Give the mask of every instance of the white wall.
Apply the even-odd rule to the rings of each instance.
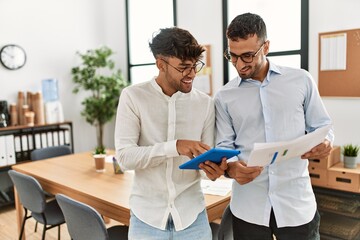
[[[0,47],[9,43],[17,43],[26,49],[28,57],[28,61],[24,68],[16,71],[9,71],[0,66],[0,100],[6,100],[10,103],[15,102],[18,91],[40,91],[42,79],[52,77],[59,79],[60,98],[63,104],[65,118],[74,122],[75,152],[91,150],[96,144],[95,128],[86,123],[80,114],[82,108],[81,104],[84,94],[72,95],[73,84],[69,70],[78,63],[75,55],[75,51],[84,51],[104,44],[116,51],[116,62],[126,76],[126,57],[125,0],[34,0],[30,1],[22,0],[0,0]],[[222,48],[222,17],[221,0],[178,0],[178,25],[189,30],[202,44],[210,44],[212,48],[211,57],[213,72],[213,92],[219,89],[223,83]],[[360,8],[360,0],[347,0],[343,1],[333,0],[310,0],[310,37],[309,70],[317,82],[318,74],[318,33],[346,29],[359,28],[360,20],[356,11]],[[350,142],[360,144],[360,137],[355,133],[360,133],[360,99],[325,98],[324,102],[334,122],[336,137],[335,144],[340,145]],[[106,126],[105,144],[113,149],[113,139],[114,121]]]
[[[15,43],[23,47],[27,54],[27,63],[21,70],[10,71],[0,66],[0,100],[7,100],[9,104],[16,101],[18,91],[41,91],[41,80],[48,78],[57,78],[59,82],[59,91],[60,99],[63,105],[65,119],[74,122],[75,152],[92,150],[96,145],[96,137],[95,128],[88,124],[80,114],[82,107],[81,103],[86,93],[81,93],[76,95],[72,93],[73,85],[70,73],[71,68],[77,65],[79,61],[75,54],[76,51],[84,52],[88,49],[92,49],[101,45],[109,45],[116,53],[115,59],[117,66],[124,70],[126,75],[126,47],[125,28],[125,2],[114,0],[64,0],[60,1],[54,0],[0,0],[0,47],[6,44]],[[104,141],[106,145],[113,148],[113,135],[114,123],[106,125]]]

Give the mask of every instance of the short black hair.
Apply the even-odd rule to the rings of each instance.
[[[182,61],[189,60],[194,60],[198,61],[202,58],[202,54],[205,50],[203,46],[198,44],[197,40],[191,35],[189,31],[176,27],[172,27],[170,28],[163,28],[153,37],[152,42],[149,42],[149,46],[155,58],[159,57],[159,55],[166,57],[175,57],[181,59]]]
[[[235,41],[240,38],[242,39],[246,39],[250,36],[253,36],[255,33],[264,43],[267,39],[267,34],[265,22],[263,20],[259,15],[251,13],[245,13],[235,17],[231,22],[228,27],[226,33],[227,38],[233,41]]]

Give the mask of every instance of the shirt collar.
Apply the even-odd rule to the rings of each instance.
[[[163,93],[162,89],[158,84],[156,81],[156,77],[157,76],[153,77],[151,81],[151,85],[155,88],[155,90],[165,97],[167,99],[176,99],[181,96],[185,94],[186,93],[183,93],[179,91],[178,91],[175,93],[170,97],[167,95]]]
[[[269,64],[269,68],[268,72],[264,81],[266,81],[270,82],[270,75],[273,73],[277,74],[281,74],[281,72],[278,66],[267,58],[267,60]],[[244,80],[242,79],[238,76],[239,83],[238,85],[239,87],[242,82]],[[256,80],[249,79],[249,81],[254,81]],[[247,81],[246,79],[245,81]]]

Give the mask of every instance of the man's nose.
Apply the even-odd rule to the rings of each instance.
[[[235,60],[237,61],[232,64],[237,68],[237,67],[241,68],[245,66],[247,64],[239,57]]]

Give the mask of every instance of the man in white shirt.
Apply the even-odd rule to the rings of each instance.
[[[227,174],[234,179],[230,208],[233,215],[234,240],[272,240],[274,235],[279,239],[306,240],[319,240],[319,217],[308,171],[308,158],[316,159],[328,157],[334,137],[332,129],[322,143],[303,155],[295,158],[261,167],[247,167],[246,162],[255,143],[278,142],[292,140],[317,129],[331,124],[331,120],[323,104],[318,92],[317,87],[310,74],[305,70],[286,67],[277,65],[266,57],[269,51],[270,42],[267,38],[266,27],[262,18],[256,14],[246,13],[235,17],[227,28],[228,48],[224,55],[231,62],[238,72],[238,76],[225,85],[215,96],[216,116],[216,146],[226,148],[234,148],[240,150],[239,161],[228,162]]]
[[[154,37],[149,45],[156,60],[156,65],[160,73],[150,81],[128,87],[122,91],[117,111],[115,138],[116,155],[123,170],[135,170],[134,183],[130,199],[131,216],[130,220],[129,239],[163,240],[167,239],[212,240],[211,231],[206,214],[204,198],[200,185],[201,171],[187,170],[180,170],[179,165],[200,154],[210,149],[214,143],[214,135],[215,113],[213,100],[207,95],[191,87],[197,72],[203,67],[204,63],[200,61],[204,49],[188,31],[174,27],[163,29]],[[219,165],[209,162],[200,166],[205,173],[209,179],[214,180],[222,175],[227,167],[225,160]]]

